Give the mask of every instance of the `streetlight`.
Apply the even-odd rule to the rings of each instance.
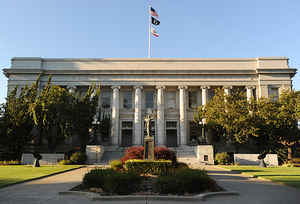
[[[202,121],[203,120],[199,121],[199,125],[203,126],[201,128],[201,135],[202,139],[201,137],[201,142],[202,144],[205,140],[206,142],[205,135],[205,131],[204,127],[205,123],[204,120]]]

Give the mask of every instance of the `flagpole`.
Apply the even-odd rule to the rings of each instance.
[[[149,12],[148,10],[149,16],[149,29],[148,44],[148,58],[151,58],[151,16],[150,9],[151,11],[151,6],[149,3]]]

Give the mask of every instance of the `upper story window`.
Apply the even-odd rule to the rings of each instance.
[[[174,91],[170,91],[166,93],[167,98],[166,96],[166,98],[167,108],[171,108],[175,109],[176,107],[176,92]]]
[[[197,92],[195,91],[190,91],[188,95],[189,99],[188,97],[189,104],[189,108],[197,108]]]
[[[269,87],[268,92],[269,98],[272,98],[273,101],[277,101],[279,97],[279,88],[277,87]]]
[[[146,91],[145,94],[145,102],[146,108],[154,108],[154,92],[152,91]]]
[[[126,109],[132,109],[132,92],[130,91],[125,91],[127,92],[123,92],[123,108]]]
[[[101,102],[101,107],[105,109],[107,108],[111,108],[111,101],[110,92],[102,92],[101,95],[101,100],[100,98]]]

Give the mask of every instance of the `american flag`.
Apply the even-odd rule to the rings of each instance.
[[[154,8],[151,7],[150,9],[150,13],[153,17],[154,16],[158,18],[159,17],[157,13]]]
[[[158,37],[159,37],[159,35],[152,26],[151,28],[151,32],[153,36]]]

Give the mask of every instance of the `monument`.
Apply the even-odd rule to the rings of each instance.
[[[144,119],[146,127],[146,132],[147,134],[145,138],[144,139],[144,159],[147,160],[154,160],[154,139],[151,135],[150,133],[151,127],[151,120],[153,120],[155,115],[148,113],[146,117]]]

